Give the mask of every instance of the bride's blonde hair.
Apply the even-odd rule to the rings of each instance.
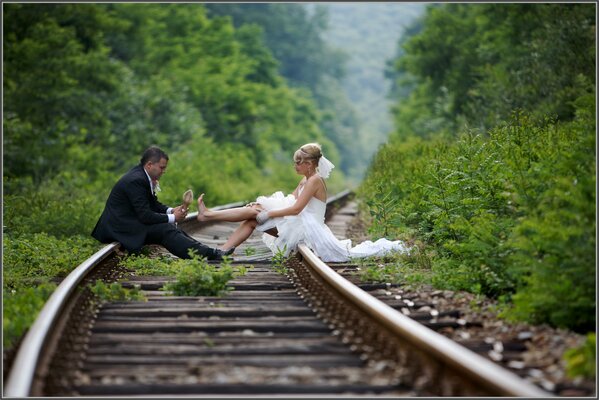
[[[313,164],[317,165],[319,160],[322,156],[321,145],[317,143],[309,143],[302,146],[295,152],[293,157],[295,162],[301,162],[309,160],[313,162]]]

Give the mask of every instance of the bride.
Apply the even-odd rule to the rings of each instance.
[[[293,193],[284,197],[283,192],[277,192],[270,196],[259,196],[255,202],[243,207],[216,211],[208,209],[203,202],[203,193],[198,199],[198,221],[218,220],[234,222],[243,221],[237,229],[221,247],[222,250],[230,252],[250,236],[256,230],[263,232],[262,239],[274,254],[281,252],[286,256],[297,249],[298,243],[304,243],[324,262],[344,262],[354,258],[384,255],[392,251],[407,252],[407,247],[400,241],[390,241],[384,238],[380,239],[375,242],[366,241],[354,247],[351,246],[351,239],[338,240],[324,222],[326,208],[327,190],[325,182],[334,166],[322,153],[321,146],[316,143],[309,143],[302,146],[296,151],[293,157],[296,173],[303,176]]]

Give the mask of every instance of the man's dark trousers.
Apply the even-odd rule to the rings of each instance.
[[[180,258],[189,258],[188,250],[193,249],[200,255],[212,260],[216,255],[216,249],[205,245],[197,241],[191,237],[185,232],[179,229],[173,224],[168,223],[149,225],[147,232],[146,243],[151,244],[158,244],[163,246],[170,252]]]

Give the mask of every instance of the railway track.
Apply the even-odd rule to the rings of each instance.
[[[118,244],[108,245],[71,274],[56,291],[21,345],[4,390],[6,397],[39,396],[111,396],[148,395],[178,396],[251,395],[323,395],[384,396],[473,395],[547,397],[549,393],[433,331],[452,324],[463,325],[458,312],[415,312],[426,305],[386,298],[387,284],[355,283],[354,264],[323,265],[305,246],[286,263],[287,275],[274,271],[270,254],[256,233],[235,251],[235,263],[253,266],[247,274],[230,282],[234,290],[221,297],[175,297],[159,289],[173,277],[134,277],[118,266]],[[139,285],[147,296],[148,302],[117,302],[100,305],[83,290],[75,289],[100,277],[108,281],[123,280],[123,286]],[[223,242],[237,225],[229,223],[199,225],[192,217],[182,227],[204,243],[215,245]],[[355,212],[355,206],[345,193],[330,200],[328,224],[338,236],[343,236],[345,227]],[[400,311],[406,307],[415,311],[408,317]]]

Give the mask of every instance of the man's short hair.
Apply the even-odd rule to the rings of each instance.
[[[141,165],[144,165],[148,162],[157,163],[163,158],[169,161],[169,158],[167,154],[157,146],[151,146],[145,150],[141,158]]]

